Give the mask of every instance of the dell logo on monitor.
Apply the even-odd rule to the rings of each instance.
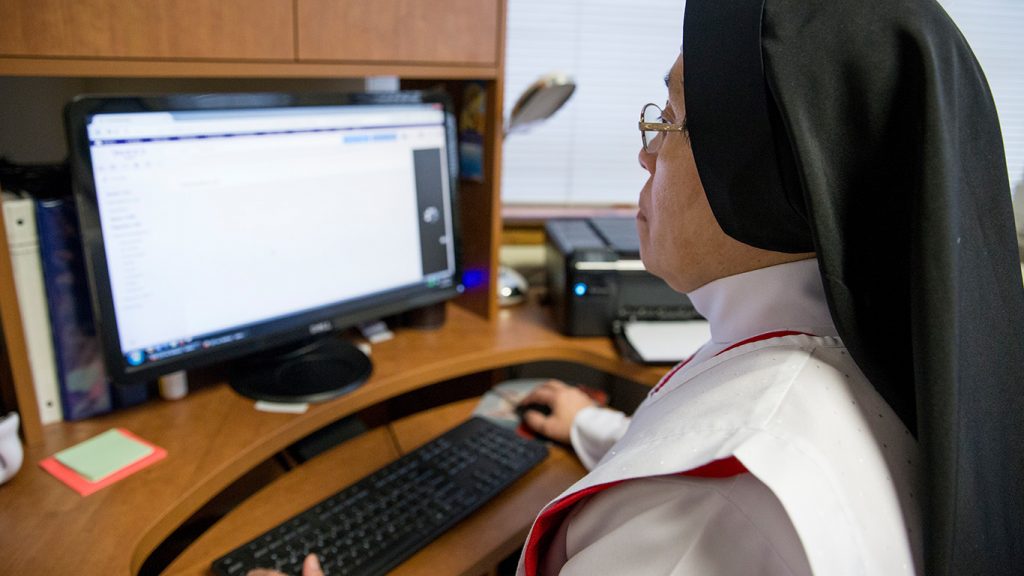
[[[309,325],[309,334],[314,335],[330,332],[333,328],[331,321],[322,321]]]

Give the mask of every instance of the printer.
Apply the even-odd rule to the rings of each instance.
[[[634,217],[604,217],[595,218],[551,219],[546,224],[546,267],[548,294],[557,325],[564,334],[572,336],[611,336],[621,322],[640,320],[684,320],[700,318],[689,299],[671,288],[661,279],[646,271],[639,255],[639,241]]]

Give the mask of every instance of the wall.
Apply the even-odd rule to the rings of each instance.
[[[62,111],[64,104],[79,93],[130,93],[276,91],[313,92],[326,91],[352,91],[394,89],[398,85],[387,77],[364,79],[134,79],[112,78],[87,79],[73,78],[22,78],[0,77],[0,155],[16,163],[57,162],[66,157],[66,144],[63,130]]]

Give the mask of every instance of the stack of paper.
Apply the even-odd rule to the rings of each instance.
[[[64,450],[40,462],[40,466],[84,496],[116,482],[144,468],[166,456],[166,451],[143,440],[121,428],[115,428]]]
[[[637,360],[647,363],[677,363],[689,357],[711,338],[709,323],[703,320],[687,320],[685,321],[636,321],[624,323],[621,329],[621,336],[635,354]]]

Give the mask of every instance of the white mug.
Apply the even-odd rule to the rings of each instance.
[[[0,484],[4,483],[13,477],[19,470],[23,462],[23,449],[18,434],[20,420],[17,412],[12,412],[0,418]]]

